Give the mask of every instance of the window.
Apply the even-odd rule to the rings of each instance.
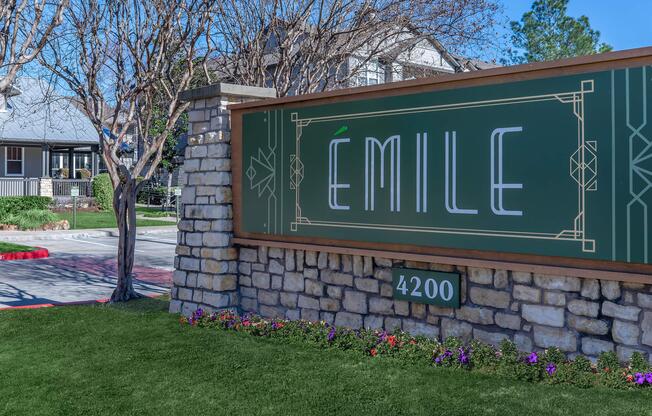
[[[385,70],[384,65],[379,62],[378,59],[372,59],[361,66],[353,78],[353,82],[355,86],[363,86],[380,84],[385,82]],[[360,60],[353,58],[353,69],[356,65],[360,65]]]
[[[85,177],[82,173],[81,170],[87,171],[86,174],[91,173],[92,169],[91,154],[87,153],[75,153],[74,158],[75,178],[81,179],[85,179]]]
[[[51,177],[56,178],[67,179],[69,176],[68,155],[67,152],[54,152],[53,150],[52,154]]]
[[[5,147],[5,161],[6,159],[5,174],[7,176],[23,176],[23,163],[24,151],[22,147]]]

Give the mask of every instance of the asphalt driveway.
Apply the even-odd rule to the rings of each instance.
[[[117,237],[87,237],[83,238],[67,237],[62,240],[21,241],[20,244],[47,248],[50,252],[50,258],[35,260],[7,261],[0,262],[0,309],[11,307],[27,307],[39,305],[53,305],[65,303],[79,303],[105,300],[110,297],[115,285],[115,278],[117,241]],[[133,283],[137,292],[147,295],[168,294],[171,283],[176,242],[176,232],[170,232],[151,235],[137,235],[134,272],[137,280]]]

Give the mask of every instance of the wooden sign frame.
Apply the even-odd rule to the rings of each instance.
[[[236,243],[248,245],[260,245],[311,250],[327,251],[345,254],[371,255],[390,258],[469,266],[494,268],[642,283],[652,283],[652,264],[629,263],[550,256],[446,248],[330,239],[309,237],[270,235],[244,232],[242,226],[242,192],[243,176],[242,155],[242,122],[244,114],[269,109],[275,109],[288,104],[297,105],[314,105],[443,90],[465,87],[491,85],[520,81],[639,66],[652,65],[652,47],[643,48],[543,63],[529,64],[405,81],[360,88],[345,89],[320,93],[243,103],[230,106],[233,182],[234,230]]]

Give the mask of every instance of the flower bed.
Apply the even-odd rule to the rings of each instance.
[[[596,365],[583,356],[578,356],[573,360],[568,360],[558,348],[551,348],[544,351],[527,353],[519,352],[513,342],[503,341],[499,348],[476,341],[466,344],[455,338],[449,338],[442,342],[423,337],[415,337],[400,331],[390,333],[378,330],[338,328],[325,322],[293,321],[273,319],[265,319],[255,315],[246,314],[241,316],[230,311],[208,314],[198,308],[189,318],[181,317],[181,323],[201,327],[242,332],[255,336],[306,342],[322,348],[333,348],[356,351],[371,357],[389,357],[410,363],[440,367],[451,367],[463,370],[497,374],[528,381],[555,384],[572,384],[580,387],[603,386],[618,388],[647,388],[652,386],[652,368],[640,353],[634,352],[626,368],[620,365],[614,352],[606,352],[601,354]]]

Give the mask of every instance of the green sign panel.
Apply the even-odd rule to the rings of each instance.
[[[529,80],[317,105],[288,105],[271,110],[245,113],[242,122],[241,232],[278,238],[295,237],[363,242],[539,255],[639,263],[651,262],[649,207],[652,202],[652,67],[639,67]]]
[[[442,306],[446,307],[459,308],[460,300],[460,276],[456,273],[450,273],[401,268],[392,268],[393,290],[393,297],[397,299]]]

